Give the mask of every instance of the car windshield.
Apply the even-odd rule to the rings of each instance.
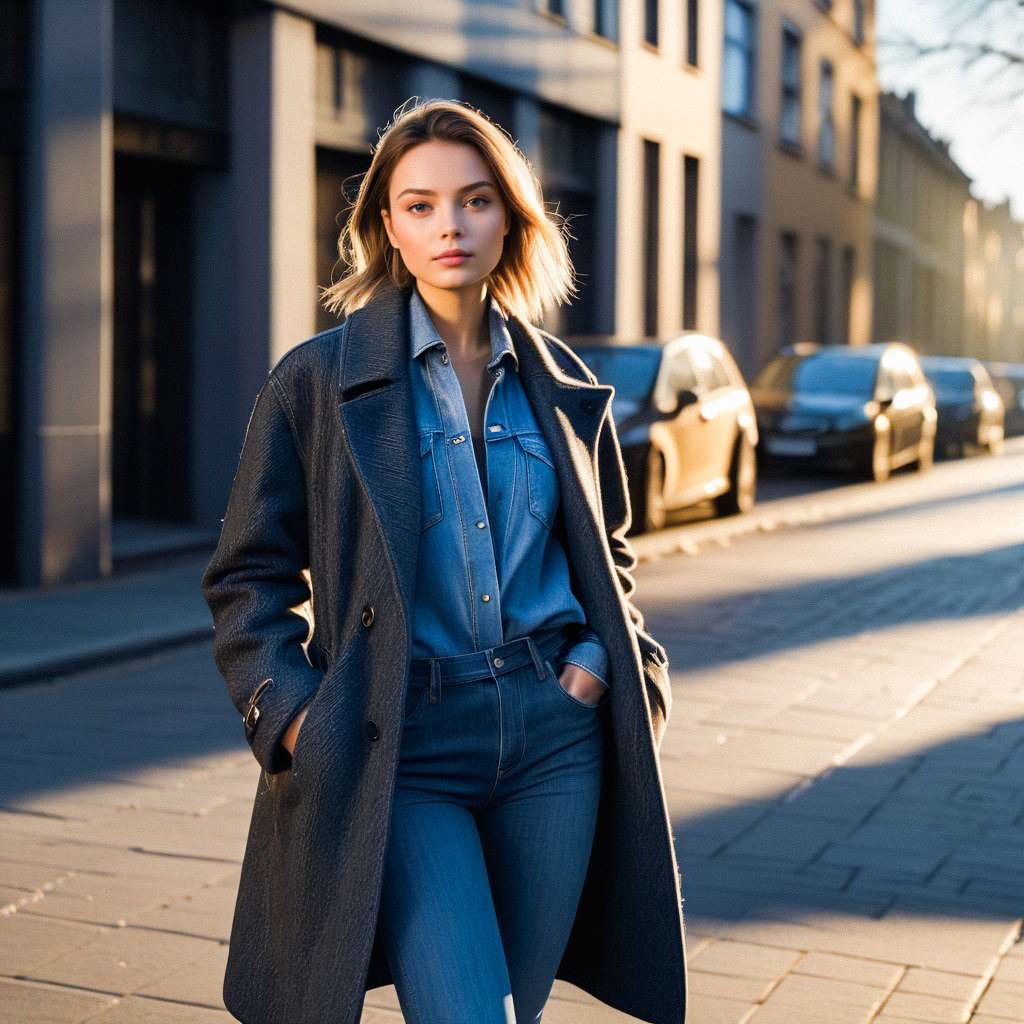
[[[974,397],[975,381],[969,370],[949,369],[941,369],[939,370],[929,370],[928,375],[938,395],[952,399],[961,399]]]
[[[615,347],[617,348],[581,350],[577,352],[602,384],[615,386],[616,398],[643,402],[650,395],[656,379],[661,353],[659,349]]]
[[[777,359],[764,368],[755,381],[755,387],[792,392],[807,392],[846,395],[869,399],[874,392],[877,364],[873,359],[858,357],[846,357],[828,354],[817,354],[809,356],[790,356]]]

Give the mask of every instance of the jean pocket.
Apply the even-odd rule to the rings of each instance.
[[[439,440],[443,440],[443,432],[431,431],[420,436],[421,476],[422,509],[420,530],[424,532],[440,521],[443,516],[443,506],[438,467],[437,444]]]
[[[551,658],[546,658],[545,663],[548,669],[548,678],[561,695],[575,707],[593,711],[602,705],[607,700],[607,688],[596,703],[590,703],[580,700],[566,689],[563,685],[560,678],[560,667],[556,668]]]
[[[559,483],[556,469],[544,436],[538,433],[520,433],[515,436],[523,452],[526,472],[529,511],[550,530],[554,526],[559,500]]]
[[[410,684],[405,692],[403,715],[403,724],[407,724],[418,716],[426,704],[427,690],[427,685],[415,685]]]

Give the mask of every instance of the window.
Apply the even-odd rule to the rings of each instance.
[[[698,44],[699,34],[699,0],[687,0],[687,38],[686,43],[687,63],[692,67],[697,67],[699,58]]]
[[[824,170],[834,170],[835,160],[835,129],[833,113],[834,67],[830,60],[822,60],[821,67],[819,102],[819,163]]]
[[[780,236],[779,267],[778,280],[779,284],[778,307],[778,331],[777,344],[779,349],[795,342],[796,292],[798,249],[798,236],[792,231],[783,231]]]
[[[727,370],[722,361],[715,353],[708,351],[707,356],[707,363],[704,376],[707,383],[708,390],[712,391],[733,385]]]
[[[754,85],[754,14],[752,5],[746,0],[726,0],[725,17],[725,37],[723,63],[723,109],[727,112],[736,115],[752,117],[754,105],[753,89]]]
[[[659,7],[658,0],[644,0],[644,41],[654,47],[658,47],[658,25]]]
[[[853,36],[855,44],[859,46],[863,44],[865,40],[865,28],[866,12],[864,0],[853,0]]]
[[[699,158],[684,155],[683,252],[683,314],[682,321],[684,330],[696,330],[698,266],[698,250],[697,227],[699,188]]]
[[[856,250],[852,245],[848,245],[843,248],[842,263],[842,307],[841,332],[839,340],[840,344],[846,345],[850,343],[852,317],[853,313],[853,293],[856,269]]]
[[[850,161],[849,174],[851,190],[856,193],[859,188],[859,177],[862,100],[857,94],[851,96],[851,112]]]
[[[610,40],[616,40],[618,36],[618,0],[594,0],[594,33]]]
[[[692,391],[696,393],[699,389],[696,373],[687,352],[678,352],[671,364],[668,380],[668,388],[676,394],[683,391]]]
[[[832,343],[831,324],[831,299],[832,243],[830,238],[823,236],[816,239],[815,254],[815,340],[824,346]]]
[[[643,204],[642,208],[643,224],[642,252],[643,264],[644,332],[648,336],[656,336],[658,328],[658,262],[659,240],[659,171],[660,149],[659,143],[643,139]]]
[[[783,28],[783,43],[781,78],[780,137],[783,142],[793,146],[800,146],[801,94],[801,36],[799,30],[793,25],[786,23]]]

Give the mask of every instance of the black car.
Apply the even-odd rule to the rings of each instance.
[[[1024,363],[1004,362],[987,362],[986,365],[994,385],[1004,402],[1004,431],[1006,436],[1015,436],[1024,434]]]
[[[962,455],[969,451],[981,449],[996,453],[1002,450],[1004,438],[1004,404],[988,372],[979,360],[968,357],[921,356],[920,361],[935,394],[938,414],[936,445],[938,451],[948,455]]]
[[[796,462],[826,469],[851,471],[859,476],[880,481],[886,479],[894,468],[914,463],[924,470],[932,465],[937,417],[934,396],[913,349],[898,341],[854,347],[797,345],[775,357],[757,376],[751,388],[761,438],[758,453],[765,461]]]
[[[720,340],[694,332],[687,332],[662,344],[583,343],[573,338],[573,347],[602,383],[616,387],[612,408],[629,480],[633,527],[631,533],[663,527],[670,513],[711,499],[718,514],[745,512],[754,505],[757,473],[756,455],[757,433],[756,420],[748,389],[733,358]]]

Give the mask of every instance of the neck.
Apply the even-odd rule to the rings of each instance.
[[[488,316],[489,298],[485,284],[481,282],[461,289],[447,289],[434,287],[417,279],[415,286],[429,313],[436,329],[456,359],[479,355],[482,350],[490,351],[490,342]]]

